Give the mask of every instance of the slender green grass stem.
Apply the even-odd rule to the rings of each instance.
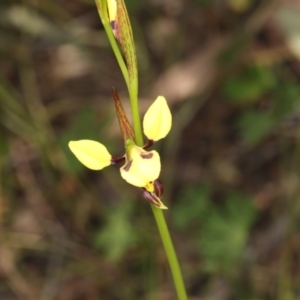
[[[151,205],[153,212],[160,234],[164,247],[169,263],[173,279],[177,294],[179,300],[188,300],[187,296],[184,283],[182,276],[180,267],[173,244],[171,238],[162,210],[159,209],[152,205]]]
[[[96,2],[98,9],[99,15],[106,33],[108,37],[109,41],[117,60],[126,83],[128,89],[130,92],[129,77],[128,70],[124,60],[117,42],[113,34],[110,23],[108,18],[107,9],[107,4],[105,0],[96,0]]]

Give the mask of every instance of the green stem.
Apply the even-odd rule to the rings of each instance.
[[[125,81],[128,88],[132,114],[134,131],[135,132],[136,142],[139,146],[143,146],[143,139],[139,112],[138,93],[138,86],[137,69],[133,80],[130,79],[128,70],[124,60],[117,42],[113,34],[109,20],[107,12],[107,5],[106,0],[96,0],[96,2],[99,14],[101,20],[107,35],[110,43],[119,65]]]
[[[187,296],[184,283],[181,272],[180,267],[172,241],[162,210],[152,205],[151,204],[152,209],[161,237],[164,247],[169,263],[173,279],[177,294],[179,300],[188,300]]]
[[[137,89],[133,84],[129,90],[130,102],[132,117],[133,121],[133,125],[135,136],[135,140],[137,145],[141,147],[142,147],[144,143],[143,140],[143,136],[141,127],[141,123],[139,110],[139,106]]]
[[[111,46],[115,55],[126,83],[128,90],[130,90],[129,77],[128,70],[116,40],[113,34],[109,20],[107,12],[107,5],[106,0],[96,0],[96,2],[98,10],[99,15],[107,35]]]
[[[96,0],[97,7],[104,27],[115,55],[120,67],[126,83],[129,93],[132,116],[136,142],[137,146],[143,146],[143,136],[141,127],[141,123],[139,111],[138,90],[138,79],[136,62],[134,66],[135,70],[130,70],[134,72],[134,76],[130,75],[112,31],[108,17],[106,0]],[[173,278],[174,283],[177,294],[179,300],[188,300],[180,268],[176,254],[168,228],[162,210],[159,209],[152,205],[151,205],[153,212],[163,244],[168,260]],[[134,52],[135,57],[135,49],[132,49]]]
[[[162,210],[155,207],[156,206],[151,205],[153,212],[163,244],[168,260],[177,294],[179,300],[188,300],[180,268],[175,250],[172,241]],[[142,135],[140,118],[138,100],[138,82],[136,76],[136,80],[131,81],[131,87],[129,90],[131,108],[134,128],[136,141],[137,145],[142,146],[143,144],[143,135]]]

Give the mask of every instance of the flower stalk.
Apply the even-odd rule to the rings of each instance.
[[[131,133],[125,129],[120,128],[125,141],[126,155],[126,163],[121,169],[121,176],[129,182],[122,174],[122,168],[125,175],[127,169],[131,169],[136,158],[130,159],[133,154],[137,157],[142,157],[144,162],[151,157],[156,157],[156,151],[147,152],[143,157],[142,151],[152,146],[155,141],[166,136],[170,129],[171,125],[171,115],[165,107],[165,100],[158,98],[149,109],[144,118],[143,124],[144,132],[148,139],[144,146],[138,100],[138,74],[136,54],[131,26],[124,0],[95,0],[97,5],[98,11],[105,30],[114,53],[118,62],[128,89],[134,130],[134,141]],[[167,208],[159,201],[163,191],[163,186],[159,180],[155,179],[150,181],[142,187],[145,198],[152,204],[151,206],[169,263],[177,295],[179,300],[188,300],[180,268],[177,257],[167,225],[161,208]],[[120,116],[119,121],[120,127],[127,127],[128,122],[126,116]],[[116,97],[118,98],[116,91],[113,88],[113,94],[118,112]],[[123,126],[122,119],[125,120]]]
[[[138,99],[138,74],[136,54],[131,27],[125,4],[123,0],[95,0],[99,15],[107,35],[110,43],[119,65],[128,89],[131,107],[134,131],[136,136],[136,142],[138,146],[142,146],[143,142]],[[120,45],[121,51],[118,45],[118,41]],[[123,56],[124,54],[125,62]]]

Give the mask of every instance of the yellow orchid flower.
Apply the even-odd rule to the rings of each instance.
[[[97,141],[87,140],[69,141],[69,148],[80,162],[88,168],[94,170],[100,170],[110,165],[125,161],[125,163],[120,169],[121,177],[130,184],[142,188],[144,198],[163,210],[167,208],[160,200],[162,193],[162,184],[158,179],[161,169],[160,156],[156,150],[146,151],[153,143],[165,137],[171,129],[172,119],[171,113],[164,96],[159,96],[150,107],[144,116],[143,125],[144,132],[148,140],[144,147],[140,147],[135,144],[133,133],[120,102],[118,98],[115,102],[120,126],[125,144],[125,155],[121,157],[114,157],[110,154],[105,146]]]

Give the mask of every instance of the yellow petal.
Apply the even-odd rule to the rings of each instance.
[[[149,108],[144,117],[143,124],[144,132],[148,139],[155,141],[163,138],[167,135],[171,128],[172,122],[172,116],[166,100],[163,96],[159,96],[155,101]]]
[[[155,150],[148,152],[139,147],[134,146],[131,150],[128,156],[125,164],[120,170],[122,178],[132,185],[139,187],[144,187],[151,181],[153,181],[158,178],[160,173],[161,167],[159,154]]]
[[[81,140],[77,141],[73,141],[69,142],[69,147],[70,149],[80,162],[88,168],[94,170],[100,170],[107,166],[111,165],[111,156],[107,150],[105,146],[98,142],[90,140]]]
[[[117,10],[117,1],[115,0],[107,0],[108,9],[109,17],[110,22],[114,22],[116,20]]]

